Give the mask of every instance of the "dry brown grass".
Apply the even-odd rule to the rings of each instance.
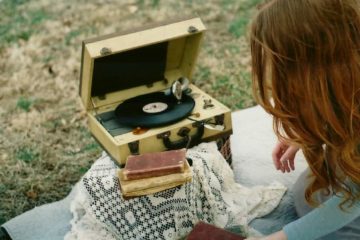
[[[83,110],[78,97],[81,41],[86,38],[114,32],[183,15],[200,15],[208,29],[193,80],[198,86],[235,110],[253,105],[250,88],[249,53],[247,42],[244,34],[249,16],[257,0],[222,0],[212,1],[198,0],[194,1],[164,0],[123,0],[71,1],[39,0],[35,1],[17,0],[2,0],[0,4],[0,162],[0,224],[17,215],[38,205],[63,198],[91,165],[100,153],[101,149],[88,132]]]

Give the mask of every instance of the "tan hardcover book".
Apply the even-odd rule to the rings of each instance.
[[[125,180],[133,180],[166,175],[170,174],[183,172],[186,160],[186,149],[180,149],[178,150],[173,150],[161,152],[147,153],[140,155],[130,155],[127,159],[125,167],[123,171],[123,175]]]
[[[189,164],[185,160],[184,171],[181,173],[176,173],[163,176],[160,176],[143,179],[129,180],[125,180],[123,172],[124,169],[119,169],[118,174],[119,180],[123,196],[128,197],[140,196],[145,195],[151,194],[181,185],[192,180],[192,172]]]

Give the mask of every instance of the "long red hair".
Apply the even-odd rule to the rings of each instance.
[[[320,190],[325,190],[328,194],[331,188],[335,193],[340,193],[345,197],[341,207],[346,203],[352,204],[360,199],[359,191],[352,186],[360,186],[360,43],[360,0],[268,0],[263,3],[252,23],[250,36],[251,46],[254,95],[260,105],[268,112],[273,115],[275,132],[280,139],[286,140],[301,147],[311,169],[313,178],[305,193],[306,200],[313,204],[317,204],[312,198],[314,193]]]

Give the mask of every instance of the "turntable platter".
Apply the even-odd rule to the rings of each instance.
[[[157,92],[143,95],[129,99],[118,105],[115,111],[118,121],[122,124],[134,127],[143,127],[145,128],[158,127],[174,123],[187,117],[192,111],[195,105],[195,102],[193,98],[184,94],[180,102],[172,96],[168,96],[161,92]]]

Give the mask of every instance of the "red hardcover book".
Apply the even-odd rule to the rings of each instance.
[[[141,155],[130,155],[127,159],[125,167],[123,171],[124,180],[131,180],[147,178],[151,177],[162,176],[170,174],[184,172],[185,163],[186,159],[186,149],[182,149],[178,150],[174,150],[161,152],[150,153],[146,153]]]
[[[230,232],[220,228],[213,225],[202,222],[198,222],[195,226],[186,239],[187,240],[243,240],[246,238],[239,235]]]

